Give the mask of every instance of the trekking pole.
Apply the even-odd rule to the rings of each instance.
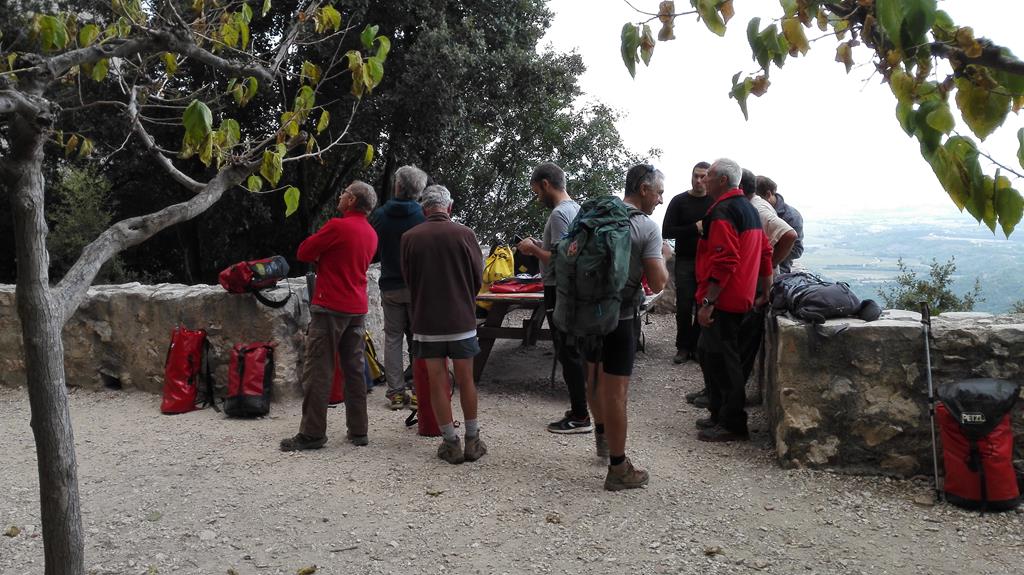
[[[930,424],[932,452],[933,458],[933,471],[936,501],[941,498],[941,491],[939,485],[939,479],[937,461],[937,449],[935,427],[935,399],[931,372],[930,349],[931,318],[928,302],[925,301],[920,303],[921,309],[921,321],[923,329],[925,345],[926,371]]]

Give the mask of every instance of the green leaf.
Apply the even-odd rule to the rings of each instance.
[[[738,81],[743,72],[738,72],[733,76],[732,81],[733,86],[730,92],[730,98],[735,98],[739,105],[744,116],[745,120],[749,120],[747,106],[747,102],[752,86],[752,81],[749,77],[740,82]]]
[[[785,17],[793,17],[797,12],[798,8],[798,4],[797,0],[780,0],[780,4],[783,8]]]
[[[200,160],[204,165],[209,166],[213,158],[213,143],[214,138],[212,133],[210,133],[203,140],[199,150],[199,154]]]
[[[201,141],[212,131],[212,114],[210,110],[204,102],[197,100],[193,100],[186,109],[183,114],[183,121],[186,132],[186,136],[197,142]]]
[[[317,134],[321,133],[328,127],[330,120],[330,114],[326,109],[322,111],[316,126],[316,130]]]
[[[236,28],[238,29],[239,37],[240,49],[245,50],[249,44],[250,36],[250,29],[248,23],[244,21],[240,16],[236,20]]]
[[[68,32],[63,20],[51,15],[42,15],[37,17],[37,22],[40,40],[43,51],[51,51],[62,50],[67,46],[68,40]]]
[[[372,49],[374,40],[380,27],[376,25],[371,26],[367,25],[362,32],[360,36],[361,43],[364,49],[368,51]]]
[[[266,15],[269,11],[271,8],[271,0],[264,0],[261,12],[261,17],[266,16]]]
[[[875,4],[877,20],[883,31],[897,50],[914,48],[926,42],[926,33],[931,29],[936,17],[936,0],[876,0]]]
[[[240,132],[240,125],[236,120],[229,118],[222,120],[219,131],[223,134],[223,142],[226,147],[231,147],[235,145],[239,142],[241,137]]]
[[[242,5],[241,15],[244,22],[249,23],[251,22],[253,15],[252,10],[247,3]]]
[[[900,6],[903,0],[876,0],[875,4],[876,12],[876,18],[882,30],[897,49],[901,49],[900,34],[903,22],[903,11]]]
[[[914,121],[914,105],[907,101],[899,101],[896,108],[896,115],[902,129],[906,132],[908,136],[913,136],[916,128]]]
[[[92,140],[88,138],[84,138],[78,150],[78,158],[83,159],[89,157],[94,149],[94,144]]]
[[[82,47],[87,47],[93,44],[93,43],[99,35],[100,31],[99,27],[94,24],[87,24],[79,30],[78,38],[79,46]]]
[[[107,75],[109,67],[109,60],[105,58],[96,62],[91,73],[91,77],[94,81],[99,82],[103,81]]]
[[[640,45],[640,37],[638,27],[631,23],[626,23],[623,27],[621,33],[621,55],[626,66],[631,76],[635,78],[635,65],[638,60],[637,51]]]
[[[332,5],[325,5],[320,12],[321,20],[323,23],[323,29],[332,28],[336,33],[339,29],[341,24],[341,15]]]
[[[363,169],[369,167],[373,160],[374,156],[374,148],[371,144],[367,144],[366,150],[364,154],[363,163]]]
[[[288,186],[284,194],[284,200],[286,208],[285,216],[288,217],[297,211],[299,205],[300,193],[299,189],[293,186]]]
[[[80,140],[76,134],[72,134],[64,144],[64,150],[65,156],[69,156],[70,154],[74,153],[80,143]]]
[[[1020,128],[1017,133],[1017,136],[1019,147],[1018,146],[1017,157],[1018,161],[1021,166],[1024,167],[1024,128]]]
[[[221,28],[220,33],[221,39],[224,44],[230,47],[235,47],[238,45],[240,34],[236,21],[234,19],[230,19],[225,21]]]
[[[696,8],[701,19],[705,24],[709,30],[719,36],[724,36],[726,29],[725,23],[722,19],[718,9],[719,0],[697,0]]]
[[[895,67],[890,75],[889,80],[890,87],[899,102],[913,102],[916,84],[915,80],[900,67]]]
[[[247,189],[252,193],[258,192],[262,189],[263,181],[258,175],[253,174],[248,177],[247,182]]]
[[[640,54],[641,59],[646,66],[648,66],[653,53],[655,42],[651,27],[644,23],[641,37]]]
[[[176,72],[177,68],[177,63],[176,58],[174,54],[170,52],[162,52],[162,57],[168,76],[172,75]]]
[[[268,150],[264,150],[260,169],[260,173],[271,185],[276,186],[281,177],[283,172],[282,161],[282,154]]]
[[[321,71],[319,67],[307,60],[302,63],[301,70],[301,76],[309,81],[310,84],[315,86],[319,81],[321,77]]]
[[[379,44],[375,56],[384,62],[391,48],[391,43],[388,37],[381,35],[375,38],[375,43]]]
[[[368,90],[372,92],[372,89],[379,85],[382,80],[384,73],[383,64],[376,56],[366,59],[366,68],[368,72],[370,80],[367,86]]]
[[[297,112],[287,111],[282,113],[280,119],[280,129],[289,137],[293,137],[299,134],[299,122]]]
[[[949,134],[955,126],[955,120],[951,112],[948,103],[940,101],[935,109],[929,112],[926,117],[927,124],[934,129],[945,134]]]
[[[958,78],[956,82],[957,92],[955,100],[965,122],[968,126],[982,141],[1004,122],[1009,112],[1011,99],[1009,95],[986,89],[976,85],[967,78]]]
[[[1011,187],[1008,179],[1001,176],[996,179],[994,203],[994,210],[1004,234],[1008,239],[1024,214],[1024,199],[1019,192]]]

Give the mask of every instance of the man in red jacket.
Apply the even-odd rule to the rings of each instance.
[[[299,433],[293,437],[282,440],[279,447],[283,451],[318,449],[326,443],[326,421],[329,396],[333,378],[335,353],[344,373],[347,438],[351,443],[361,446],[368,444],[367,432],[366,389],[364,374],[364,319],[368,309],[367,272],[377,248],[378,237],[366,218],[377,202],[375,190],[365,182],[355,181],[344,190],[336,207],[343,217],[330,219],[320,230],[302,242],[298,249],[297,258],[304,262],[316,263],[318,276],[310,309],[311,317],[307,335],[301,381],[305,394]]]
[[[744,440],[748,438],[747,417],[745,410],[745,381],[739,349],[740,326],[745,315],[755,305],[762,305],[766,302],[772,276],[772,249],[762,227],[760,216],[739,188],[742,170],[734,161],[722,158],[716,161],[708,170],[704,179],[705,189],[714,202],[702,224],[703,231],[697,245],[698,320],[702,328],[698,348],[700,362],[709,396],[710,417],[697,420],[698,439],[705,441],[723,441]]]
[[[476,335],[475,298],[482,284],[482,252],[474,232],[468,227],[451,221],[450,214],[452,203],[450,192],[443,186],[433,185],[424,190],[420,200],[427,221],[404,233],[401,239],[401,269],[411,294],[413,350],[416,359],[424,359],[428,373],[431,406],[444,438],[438,450],[438,457],[453,464],[477,460],[486,453],[486,446],[479,436],[477,394],[473,376],[473,358],[480,350]],[[454,427],[450,399],[446,357],[452,359],[465,425],[465,446],[464,451]]]

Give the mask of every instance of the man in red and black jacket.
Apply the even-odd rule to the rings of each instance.
[[[724,158],[716,161],[707,171],[704,181],[705,189],[714,202],[702,224],[703,231],[697,247],[698,319],[702,329],[698,346],[698,354],[709,396],[710,417],[697,420],[698,439],[705,441],[723,441],[744,440],[748,438],[747,417],[745,410],[745,381],[739,349],[739,331],[744,316],[753,306],[765,304],[772,277],[772,248],[763,230],[759,215],[738,187],[743,172],[736,162]]]
[[[344,372],[347,440],[356,445],[367,445],[366,386],[364,376],[364,319],[368,310],[367,271],[377,250],[378,236],[366,218],[377,202],[375,190],[365,182],[355,181],[344,190],[339,199],[337,210],[344,217],[331,219],[317,232],[302,242],[298,249],[297,258],[304,262],[316,263],[318,276],[310,310],[311,317],[307,334],[301,381],[305,395],[299,433],[293,437],[282,440],[280,446],[282,451],[318,449],[326,443],[328,401],[333,379],[335,353]]]

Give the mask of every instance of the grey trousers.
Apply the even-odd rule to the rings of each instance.
[[[407,341],[410,346],[412,341],[411,320],[411,297],[408,287],[397,290],[381,291],[381,297],[384,320],[384,366],[388,387],[388,393],[396,392],[404,389],[403,343]]]
[[[364,375],[364,315],[336,315],[312,311],[307,336],[301,380],[304,392],[300,433],[313,438],[326,436],[328,404],[334,373],[334,354],[338,355],[345,382],[344,391],[347,429],[353,435],[366,435],[368,427],[366,404],[367,390]]]

